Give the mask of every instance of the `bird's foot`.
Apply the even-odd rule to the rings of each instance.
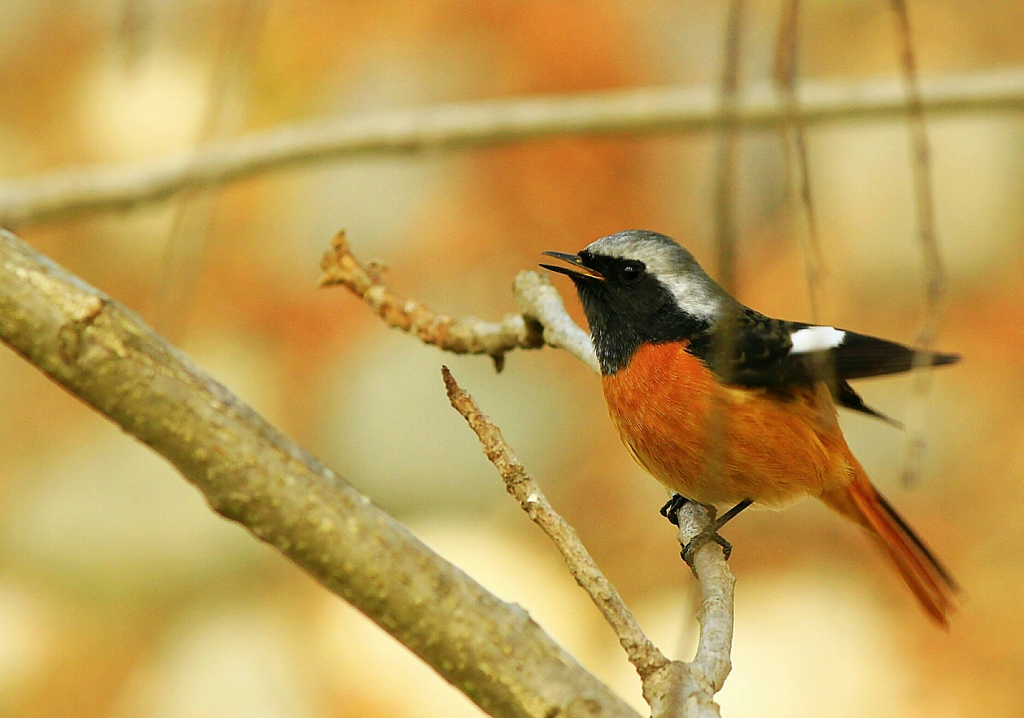
[[[668,519],[673,526],[679,527],[678,512],[681,509],[692,500],[674,492],[671,497],[663,506],[660,510],[661,515]]]
[[[719,526],[718,521],[711,523],[703,530],[684,545],[681,552],[681,556],[685,563],[695,572],[696,570],[693,563],[694,553],[706,543],[713,542],[722,547],[723,553],[726,560],[730,558],[732,550],[732,545],[717,533]]]
[[[732,545],[717,533],[727,523],[753,503],[751,499],[744,499],[720,517],[716,518],[716,510],[714,506],[705,506],[711,518],[711,522],[699,533],[683,546],[681,556],[686,563],[696,573],[693,563],[693,558],[695,551],[708,542],[713,541],[722,547],[725,560],[730,558],[732,550]],[[678,526],[678,512],[688,503],[693,501],[674,493],[672,497],[662,508],[661,513],[669,519],[674,525]]]

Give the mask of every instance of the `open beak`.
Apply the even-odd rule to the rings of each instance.
[[[564,274],[572,278],[583,277],[602,281],[605,279],[602,274],[583,265],[582,261],[578,255],[551,251],[542,252],[543,255],[552,257],[563,261],[572,266],[568,267],[559,266],[544,264],[540,264],[540,266],[551,271]]]

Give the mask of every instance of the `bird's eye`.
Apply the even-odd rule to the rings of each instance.
[[[628,261],[619,268],[618,274],[619,280],[626,284],[635,283],[643,277],[645,269],[645,264],[635,261]]]

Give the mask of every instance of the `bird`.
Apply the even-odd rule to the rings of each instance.
[[[778,509],[802,497],[812,496],[872,534],[929,617],[947,628],[960,589],[948,570],[874,485],[848,445],[838,422],[837,406],[897,425],[896,421],[867,405],[849,384],[851,380],[906,372],[914,367],[918,352],[908,346],[843,329],[771,318],[740,303],[706,273],[688,250],[666,235],[646,230],[627,230],[598,239],[576,254],[552,251],[542,253],[565,263],[540,266],[571,278],[583,307],[601,370],[603,391],[611,420],[633,459],[673,494],[661,512],[671,518],[682,501],[695,501],[713,508],[733,507],[710,526],[703,539],[721,542],[728,558],[731,547],[716,534],[723,524],[752,504]],[[953,353],[928,353],[932,366],[953,364],[961,358]]]

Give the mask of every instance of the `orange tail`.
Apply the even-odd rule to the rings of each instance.
[[[827,505],[859,524],[877,537],[903,579],[931,618],[944,627],[948,627],[949,616],[956,608],[955,594],[960,590],[954,579],[906,522],[874,487],[859,464],[853,461],[854,479],[844,488],[820,497]]]

